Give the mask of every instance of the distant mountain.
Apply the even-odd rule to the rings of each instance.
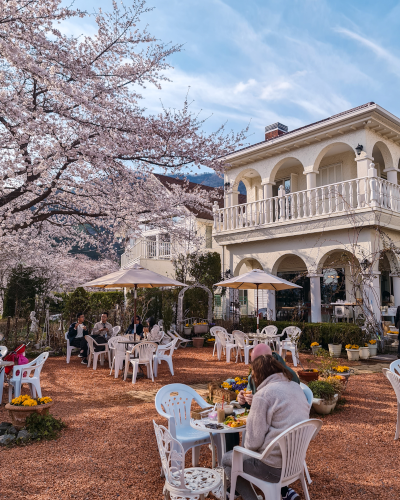
[[[187,180],[194,183],[201,184],[212,187],[223,187],[224,182],[223,179],[214,173],[203,173],[198,175],[190,174],[186,176]],[[246,194],[246,189],[242,181],[241,183],[240,181],[238,189],[240,194]],[[170,177],[182,178],[184,177],[179,175],[175,175]]]

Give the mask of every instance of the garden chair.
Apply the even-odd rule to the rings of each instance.
[[[298,354],[298,349],[297,344],[299,340],[300,336],[302,332],[298,327],[293,326],[289,326],[283,330],[282,335],[286,333],[287,339],[281,341],[281,350],[289,351],[292,353],[293,365],[297,368]]]
[[[103,367],[105,355],[106,355],[109,361],[109,365],[111,369],[111,361],[110,359],[108,343],[104,344],[98,344],[90,335],[85,335],[85,338],[88,344],[89,349],[88,358],[88,362],[87,367],[89,368],[93,359],[93,370],[97,370],[97,362],[100,357],[100,363]],[[100,351],[95,351],[95,347],[104,347],[104,350]]]
[[[202,408],[206,408],[210,406],[194,389],[186,385],[176,383],[163,386],[157,393],[155,399],[155,406],[158,414],[168,419],[168,429],[174,439],[176,439],[182,445],[185,455],[188,450],[192,449],[192,464],[194,468],[198,465],[200,452],[200,446],[211,443],[209,432],[203,432],[193,428],[190,425],[190,414],[192,402],[194,402]],[[218,458],[218,462],[221,463],[222,456],[221,452],[220,439],[219,434],[213,434],[213,439],[217,446]]]
[[[121,329],[121,326],[114,326],[112,329],[112,333],[111,337],[114,337],[118,335]]]
[[[388,379],[392,386],[395,392],[397,399],[397,419],[395,435],[395,440],[399,440],[400,426],[400,377],[395,373],[387,368],[383,368],[382,370],[384,374]]]
[[[250,350],[254,348],[254,345],[251,345],[248,337],[245,333],[238,330],[235,330],[232,332],[234,339],[236,347],[237,345],[236,362],[238,361],[238,357],[240,354],[240,359],[242,362],[242,357],[241,352],[243,348],[244,353],[245,363],[247,366],[249,363],[249,356]]]
[[[397,360],[396,360],[391,363],[389,368],[392,373],[396,373],[395,374],[400,376],[400,359],[399,359]]]
[[[114,337],[108,340],[109,354],[111,363],[110,376],[112,373],[113,368],[115,373],[115,378],[118,378],[119,374],[119,370],[122,370],[124,361],[125,361],[126,345],[120,342],[122,340],[131,340],[126,336],[118,336]]]
[[[160,328],[158,325],[154,325],[151,331],[148,333],[147,338],[148,341],[160,343],[164,335],[164,333]]]
[[[178,340],[177,344],[176,345],[176,349],[178,349],[180,347],[185,348],[190,341],[191,343],[191,339],[185,339],[180,336],[175,330],[169,332],[170,336],[172,336]]]
[[[265,340],[263,340],[264,344],[269,345],[272,350],[276,352],[280,355],[282,353],[281,344],[281,338],[283,335],[283,331],[280,333],[278,333],[278,327],[274,325],[269,325],[262,328],[261,334],[266,336]]]
[[[13,398],[13,391],[14,393],[14,398],[21,396],[21,389],[23,384],[28,384],[31,392],[32,398],[42,397],[42,394],[40,384],[40,376],[43,366],[50,353],[46,352],[41,354],[33,361],[24,365],[14,365],[12,371],[12,376],[8,379],[9,389],[9,403]]]
[[[210,335],[215,338],[215,332],[217,331],[221,331],[227,335],[228,335],[228,333],[225,328],[218,326],[213,326],[215,327],[211,327],[210,331]],[[215,341],[213,351],[213,356],[215,355],[216,345],[216,338]],[[225,353],[225,350],[224,351]]]
[[[158,364],[161,364],[161,361],[166,361],[169,367],[172,376],[174,376],[174,373],[172,360],[172,356],[174,352],[176,343],[178,342],[178,339],[174,339],[173,341],[165,345],[159,345],[155,354],[153,358],[153,369],[154,377],[157,377],[158,369]],[[166,352],[169,351],[169,354]]]
[[[147,369],[147,377],[152,379],[154,383],[153,368],[153,354],[157,351],[158,346],[155,342],[144,341],[139,344],[133,347],[132,352],[126,351],[133,357],[130,357],[129,362],[125,362],[124,380],[126,380],[128,374],[129,368],[129,364],[132,364],[133,369],[132,384],[136,383],[138,368],[140,364],[144,364]],[[137,355],[137,357],[133,356]]]
[[[300,479],[306,500],[310,500],[307,486],[304,474],[304,467],[307,449],[311,440],[318,432],[322,425],[322,421],[315,419],[310,419],[294,425],[275,438],[266,448],[262,453],[257,453],[240,446],[235,446],[233,451],[231,475],[230,497],[229,500],[234,500],[237,477],[240,476],[247,480],[257,487],[263,492],[264,498],[271,500],[281,500],[281,487],[287,486]],[[269,483],[248,474],[243,471],[243,460],[250,457],[260,460],[265,459],[278,445],[280,449],[282,457],[282,471],[279,483]]]
[[[154,428],[159,452],[162,466],[163,475],[166,479],[163,491],[164,500],[172,500],[197,499],[204,500],[211,492],[219,499],[224,499],[223,474],[223,469],[212,469],[195,467],[191,468],[185,468],[185,452],[181,443],[171,435],[171,433],[163,426],[159,426],[153,421]]]
[[[228,336],[221,331],[217,330],[215,333],[217,348],[217,357],[219,361],[221,358],[222,351],[225,350],[226,352],[226,362],[228,363],[230,362],[231,352],[233,350],[237,350],[238,348]]]
[[[67,364],[70,363],[71,354],[72,352],[77,350],[80,351],[80,348],[78,347],[71,346],[68,337],[68,332],[65,333],[65,338],[67,342],[67,353],[66,360]]]

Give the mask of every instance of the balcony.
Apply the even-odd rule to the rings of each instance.
[[[146,239],[141,239],[136,242],[134,246],[127,248],[125,252],[121,257],[121,267],[126,267],[135,263],[140,263],[140,259],[171,260],[171,243],[164,241],[158,241]]]
[[[245,231],[252,228],[269,227],[275,227],[293,222],[325,218],[334,215],[349,215],[356,212],[362,212],[374,209],[383,209],[400,214],[400,186],[378,177],[364,177],[287,194],[281,188],[278,196],[248,203],[220,209],[214,206],[214,230],[216,235],[230,232]]]

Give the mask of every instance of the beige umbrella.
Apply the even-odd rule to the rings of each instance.
[[[258,290],[260,289],[277,291],[294,288],[303,288],[300,286],[295,284],[259,269],[254,269],[254,270],[236,277],[231,278],[225,281],[219,282],[213,286],[220,286],[238,289],[257,289],[257,332],[259,332],[258,297]]]
[[[96,279],[81,285],[85,287],[108,288],[134,288],[134,317],[136,317],[137,288],[152,288],[161,287],[182,286],[186,286],[185,284],[154,272],[142,267],[138,264],[134,264],[134,266],[128,269],[123,269]],[[136,332],[136,323],[134,326],[134,332]]]

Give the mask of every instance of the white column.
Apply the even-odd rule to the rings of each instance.
[[[372,207],[376,207],[380,206],[381,203],[379,191],[379,187],[377,177],[377,171],[374,163],[370,163],[370,165],[368,171],[369,182],[370,196],[370,204]]]
[[[320,278],[324,275],[320,274],[314,274],[312,275],[307,275],[310,279],[310,284],[311,306],[311,323],[321,323],[321,293]]]
[[[397,169],[393,167],[389,169],[385,169],[384,172],[387,173],[387,178],[388,182],[392,183],[397,185],[398,184],[397,180],[398,176],[398,169]]]
[[[271,320],[275,321],[276,319],[276,299],[275,290],[268,290],[267,293],[267,306],[266,304],[267,310],[267,314],[268,320]]]
[[[312,171],[305,171],[303,172],[306,176],[307,186],[307,190],[315,188],[317,183],[316,180],[317,173]]]
[[[229,206],[231,207],[239,204],[238,201],[239,190],[231,188],[228,192],[229,200]]]
[[[394,274],[389,275],[392,277],[393,281],[393,287],[394,303],[396,307],[400,306],[400,275]]]
[[[368,177],[368,170],[371,162],[373,162],[373,158],[362,152],[360,156],[356,156],[355,160],[357,164],[357,177],[360,178]]]
[[[315,215],[316,211],[316,192],[312,191],[307,193],[307,197],[308,201],[307,200],[308,208],[304,207],[305,211],[310,215]],[[308,169],[303,172],[306,177],[307,186],[307,190],[311,190],[316,188],[317,180],[317,173]],[[308,167],[311,168],[313,167]]]
[[[273,197],[273,187],[275,184],[274,182],[264,181],[262,182],[263,190],[263,195],[264,199],[271,198]]]
[[[158,261],[159,257],[159,251],[160,239],[158,233],[156,236],[156,258]]]

